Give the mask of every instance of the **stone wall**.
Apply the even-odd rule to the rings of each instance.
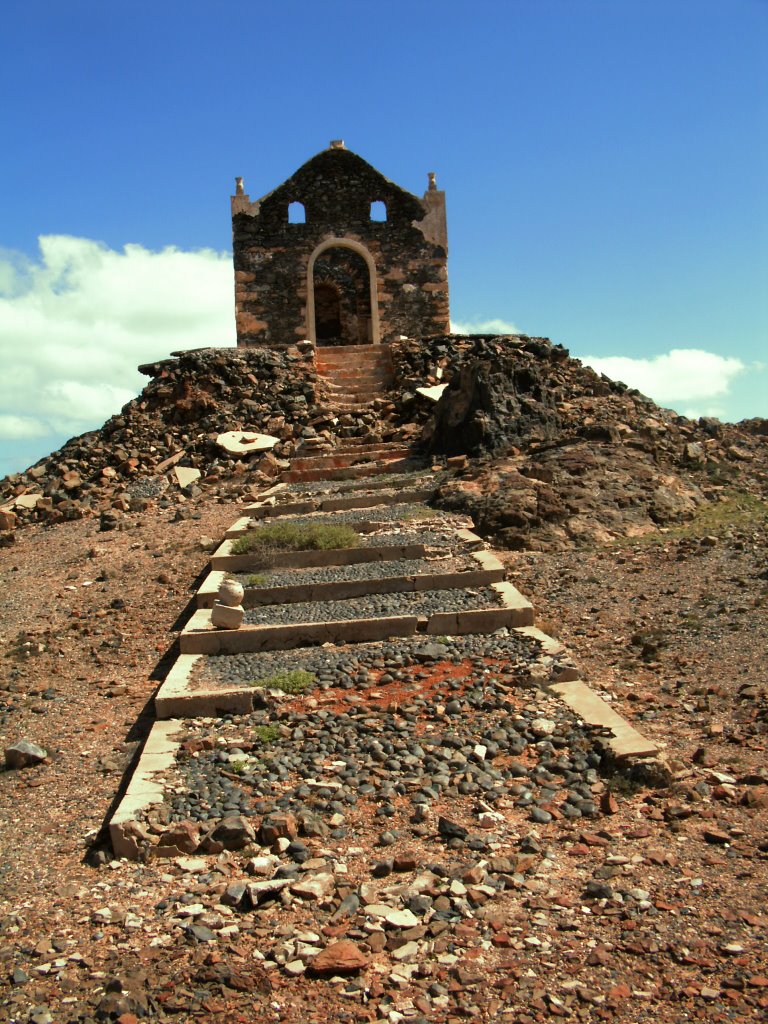
[[[385,344],[403,336],[431,335],[448,330],[449,313],[444,193],[431,186],[422,200],[396,186],[354,153],[334,145],[303,165],[291,178],[254,204],[243,192],[232,198],[237,337],[239,347],[290,345],[303,338],[314,338],[313,297],[308,278],[312,257],[322,256],[326,278],[335,254],[341,264],[351,248],[365,259],[374,272],[370,337]],[[303,204],[305,223],[289,223],[288,207],[294,203]],[[371,203],[385,204],[386,221],[371,220]],[[355,330],[346,343],[357,343],[366,332]]]

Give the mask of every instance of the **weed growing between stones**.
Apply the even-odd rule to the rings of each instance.
[[[400,519],[402,523],[423,521],[432,519],[441,514],[428,506],[419,506],[403,514]]]
[[[254,738],[265,744],[273,743],[279,736],[279,729],[277,725],[269,724],[255,726],[254,732]]]
[[[269,575],[268,573],[256,573],[248,576],[246,582],[246,586],[251,587],[259,587],[264,585],[268,581]]]
[[[236,539],[232,545],[232,554],[240,554],[283,551],[316,550],[326,550],[350,547],[359,542],[358,534],[350,526],[312,523],[277,523],[262,527]]]
[[[272,676],[251,681],[249,685],[254,687],[279,690],[288,694],[302,694],[315,680],[315,674],[302,670],[294,670],[276,674]]]

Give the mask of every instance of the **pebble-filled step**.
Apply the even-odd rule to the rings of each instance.
[[[371,508],[342,510],[329,512],[320,511],[296,515],[279,516],[279,525],[299,523],[306,524],[354,524],[362,522],[391,523],[407,524],[414,521],[466,521],[467,517],[440,510],[432,509],[422,503],[406,503],[390,506],[383,505]],[[265,524],[263,520],[254,520],[248,532],[260,529],[273,523]]]
[[[501,802],[539,825],[552,821],[552,804],[561,816],[578,819],[599,813],[592,791],[600,761],[587,732],[565,707],[538,694],[534,703],[527,692],[514,686],[514,670],[497,669],[485,658],[434,657],[413,665],[390,645],[381,645],[376,667],[358,667],[358,673],[375,671],[379,686],[398,690],[397,703],[365,701],[358,706],[341,704],[318,708],[303,697],[249,715],[186,723],[189,738],[207,738],[190,758],[182,754],[168,779],[170,819],[213,820],[235,814],[265,818],[276,812],[290,812],[302,820],[305,835],[329,834],[335,840],[354,840],[357,829],[365,827],[365,805],[374,805],[382,846],[425,821],[430,809],[447,802],[453,816],[468,817],[479,798],[490,808]],[[468,830],[460,825],[454,834],[463,846]],[[492,836],[472,838],[477,850]],[[410,692],[402,693],[403,681],[413,684]]]
[[[302,481],[288,483],[279,491],[278,495],[290,495],[293,500],[300,494],[343,493],[354,491],[364,493],[382,490],[396,490],[406,486],[410,486],[433,484],[437,486],[448,478],[448,473],[439,473],[410,472],[404,473],[382,474],[374,480],[365,479]]]
[[[478,562],[466,556],[425,559],[398,559],[389,561],[357,563],[351,565],[296,569],[269,569],[257,573],[243,572],[232,575],[246,588],[313,585],[323,583],[392,578],[396,577],[477,571],[480,567]]]
[[[352,599],[321,602],[298,602],[289,604],[267,605],[245,610],[245,625],[282,625],[304,623],[331,622],[413,615],[426,617],[436,613],[457,612],[502,607],[499,593],[491,588],[440,590],[409,593],[374,594],[362,596]]]
[[[491,635],[472,634],[426,641],[419,637],[401,638],[396,641],[224,655],[210,655],[200,659],[192,671],[191,686],[202,689],[217,685],[246,685],[294,670],[301,670],[316,677],[308,690],[326,690],[331,687],[366,690],[375,683],[386,684],[396,680],[411,680],[421,664],[443,660],[458,663],[468,658],[490,658],[503,667],[506,674],[527,674],[542,658],[540,644],[528,636],[504,628]],[[392,670],[384,671],[387,664]]]
[[[384,547],[392,545],[420,544],[430,547],[438,547],[450,552],[461,546],[461,542],[453,529],[444,530],[432,529],[419,530],[406,528],[400,529],[388,529],[384,531],[366,535],[361,535],[356,545],[362,547]]]

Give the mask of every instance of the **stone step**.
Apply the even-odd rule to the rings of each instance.
[[[285,516],[293,516],[316,512],[327,512],[388,506],[403,503],[427,502],[433,498],[436,490],[434,486],[387,492],[356,493],[323,499],[310,499],[290,501],[268,505],[257,503],[244,505],[244,512],[250,514],[251,518],[260,520]]]
[[[393,533],[391,543],[374,545],[369,544],[361,547],[318,550],[282,551],[259,554],[252,553],[234,554],[232,550],[234,541],[224,540],[210,558],[210,569],[231,572],[256,572],[269,569],[312,568],[356,564],[375,561],[409,560],[425,557],[427,548],[421,543],[404,543],[398,540],[398,535]]]
[[[392,367],[388,363],[380,362],[371,362],[361,365],[354,365],[349,363],[329,364],[317,367],[319,372],[332,376],[347,374],[356,375],[375,374],[392,376]]]
[[[355,443],[356,439],[345,439],[342,443],[338,444],[333,451],[340,454],[360,451],[368,442]],[[407,448],[410,452],[411,449],[401,441],[395,441],[383,442],[375,442],[375,448],[380,451],[393,450],[403,450]]]
[[[242,604],[244,609],[273,604],[350,599],[377,594],[420,592],[427,590],[463,589],[470,587],[485,587],[503,581],[505,572],[502,562],[495,560],[496,566],[487,566],[483,558],[488,552],[472,552],[467,556],[474,565],[461,570],[450,569],[440,572],[415,572],[409,575],[374,576],[351,579],[344,579],[308,584],[301,581],[302,570],[296,570],[297,582],[271,587],[268,580],[264,585],[246,588]],[[196,594],[197,608],[211,608],[227,574],[223,571],[211,571]],[[420,565],[419,560],[413,560],[413,565]]]
[[[374,450],[381,451],[402,449],[409,447],[402,441],[375,441],[352,438],[343,438],[338,444],[332,447],[326,442],[323,447],[316,446],[310,442],[302,442],[296,452],[296,458],[302,457],[345,454]]]
[[[334,452],[329,454],[298,457],[291,460],[291,470],[318,469],[325,467],[332,469],[344,468],[363,463],[382,461],[388,459],[406,458],[413,454],[413,450],[406,446],[400,445],[392,448],[387,448],[378,446],[366,447],[361,446],[351,451],[343,452]]]
[[[424,462],[420,459],[412,458],[393,461],[386,461],[334,469],[323,468],[319,469],[291,470],[283,471],[280,477],[281,481],[288,483],[296,483],[326,480],[355,480],[380,475],[395,473],[415,472],[424,468]]]
[[[497,629],[533,625],[533,609],[529,602],[509,583],[491,583],[489,588],[498,594],[497,604],[453,611],[434,611],[427,614],[395,614],[372,618],[350,618],[280,624],[262,624],[244,625],[237,629],[217,629],[212,625],[210,608],[198,608],[183,630],[179,639],[181,654],[233,654],[272,650],[285,650],[320,643],[355,643],[423,633],[429,636],[493,632]],[[351,603],[350,614],[355,609]]]
[[[318,363],[331,362],[362,361],[380,359],[391,359],[391,351],[388,345],[379,345],[367,344],[365,345],[326,346],[318,346],[315,351],[315,358]]]
[[[318,367],[318,372],[321,377],[332,378],[334,379],[341,376],[348,376],[352,377],[359,376],[363,377],[367,375],[392,378],[393,374],[391,367],[382,363],[368,364],[362,367],[358,367],[347,365],[340,365],[336,367],[331,365]]]
[[[362,383],[346,383],[329,386],[328,391],[328,397],[332,400],[334,400],[348,396],[366,396],[376,397],[381,396],[386,389],[376,384]]]
[[[347,389],[385,389],[391,382],[391,378],[378,375],[371,375],[367,376],[357,375],[345,375],[326,379],[326,387],[332,392],[336,390]]]

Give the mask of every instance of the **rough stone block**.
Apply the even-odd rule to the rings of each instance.
[[[244,617],[244,610],[242,605],[234,606],[228,606],[216,601],[211,611],[211,625],[220,629],[239,629],[242,625]]]

